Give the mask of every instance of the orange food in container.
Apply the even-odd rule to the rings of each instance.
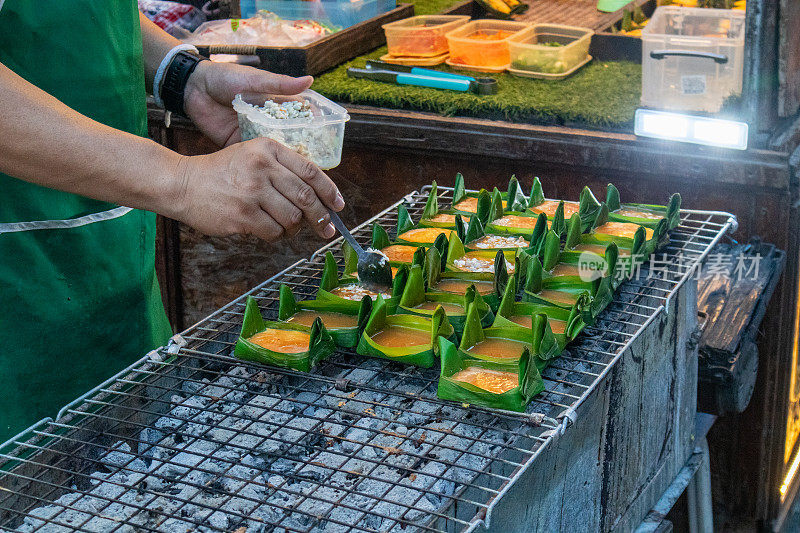
[[[448,43],[445,35],[451,31],[469,22],[469,16],[450,15],[416,16],[382,25],[386,36],[389,55],[397,57],[432,57],[448,53]]]
[[[509,39],[518,33],[530,27],[529,23],[495,20],[476,20],[468,23],[448,33],[447,38],[450,51],[450,58],[448,62],[451,66],[473,68],[503,69],[510,64]]]

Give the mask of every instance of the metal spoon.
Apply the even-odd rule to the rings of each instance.
[[[365,250],[359,245],[350,232],[339,217],[337,213],[329,209],[331,220],[335,227],[356,252],[358,258],[357,267],[357,271],[360,282],[368,288],[379,292],[392,286],[392,274],[390,264],[388,258],[381,252],[372,248]]]

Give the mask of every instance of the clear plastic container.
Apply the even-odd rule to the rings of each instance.
[[[509,39],[511,66],[515,69],[548,74],[561,74],[569,71],[586,60],[592,35],[595,31],[586,28],[549,24],[534,24],[531,28],[521,31]]]
[[[259,106],[263,105],[265,101],[244,101],[239,94],[233,101],[233,108],[237,113],[243,142],[258,137],[266,137],[276,141],[306,157],[322,169],[328,169],[338,166],[341,160],[341,156],[345,123],[350,117],[344,108],[312,90],[306,90],[298,95],[292,96],[275,96],[270,99],[277,103],[292,101],[308,102],[313,116],[309,118],[294,118],[280,119],[269,116],[259,110]]]
[[[445,34],[469,22],[470,16],[448,15],[424,15],[416,16],[382,25],[385,32],[389,54],[393,56],[404,57],[431,57],[443,55],[449,51],[448,44]]]
[[[673,7],[658,7],[650,21],[642,32],[642,104],[649,107],[671,110],[715,112],[719,110],[724,100],[729,96],[741,93],[744,51],[745,14],[741,11],[716,9]]]
[[[258,10],[267,10],[286,20],[314,20],[344,29],[387,12],[397,7],[396,0],[358,0],[354,1],[338,0],[307,1],[302,0],[240,0],[241,17],[246,18],[254,16]]]
[[[509,43],[510,38],[522,30],[528,29],[531,25],[526,23],[512,21],[488,20],[473,21],[451,31],[446,35],[450,52],[449,64],[455,66],[461,65],[468,67],[497,69],[507,67],[510,62]]]

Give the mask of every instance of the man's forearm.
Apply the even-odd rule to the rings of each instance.
[[[153,79],[161,61],[172,48],[182,42],[173,37],[147,18],[144,14],[140,13],[140,21],[142,38],[146,85],[148,92],[152,91]]]
[[[18,76],[0,63],[0,171],[19,179],[101,200],[159,212],[168,216],[176,212],[175,198],[181,192],[176,169],[180,166],[181,156],[149,140],[108,127],[81,115]]]

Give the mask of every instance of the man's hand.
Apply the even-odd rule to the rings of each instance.
[[[244,99],[250,101],[264,101],[272,95],[296,95],[309,87],[314,80],[309,76],[297,78],[271,73],[251,67],[228,63],[214,63],[210,61],[201,61],[188,79],[184,99],[184,109],[187,115],[204,134],[220,146],[228,146],[241,140],[237,116],[231,105],[234,95],[241,93]]]
[[[344,202],[335,184],[319,169],[306,159],[278,143],[264,137],[232,145],[210,155],[182,157],[177,173],[181,186],[177,193],[175,217],[204,233],[210,235],[251,234],[268,241],[275,241],[285,236],[293,236],[300,228],[303,220],[323,238],[331,238],[335,233],[325,206],[338,211],[344,207]]]

